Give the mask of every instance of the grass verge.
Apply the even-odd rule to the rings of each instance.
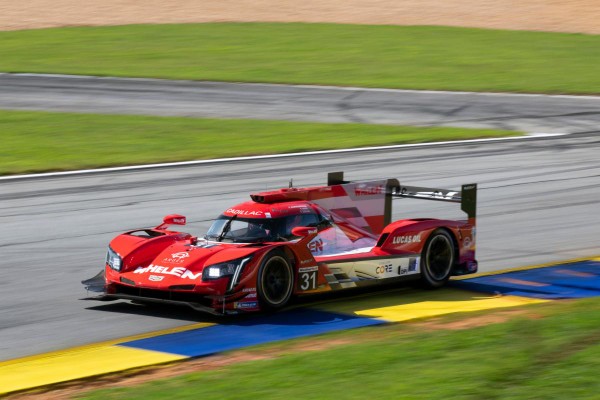
[[[437,127],[427,128],[382,125],[303,123],[282,121],[206,119],[137,116],[8,111],[0,111],[0,131],[2,135],[2,145],[0,149],[0,174],[8,174],[103,167],[263,154],[270,154],[381,145],[509,136],[521,135],[520,132]]]
[[[437,27],[370,26],[364,25],[281,23],[209,23],[174,25],[135,25],[111,27],[77,27],[0,32],[0,71],[76,74],[248,82],[263,82],[447,90],[600,94],[600,74],[596,73],[600,60],[600,35],[595,35]]]
[[[351,399],[378,398],[383,399],[412,398],[443,399],[544,399],[557,398],[596,399],[600,390],[597,372],[600,367],[600,297],[575,301],[546,303],[524,307],[525,313],[504,322],[457,330],[445,329],[444,322],[449,326],[458,320],[485,318],[491,311],[455,315],[436,320],[435,329],[424,323],[394,325],[341,332],[303,340],[310,347],[329,341],[343,344],[318,351],[284,352],[275,358],[236,364],[209,371],[199,372],[131,387],[98,391],[85,394],[85,399],[198,399],[237,399],[247,398],[276,399],[287,398],[320,399],[338,398]],[[298,349],[298,341],[255,348],[256,354],[268,354],[271,347]]]

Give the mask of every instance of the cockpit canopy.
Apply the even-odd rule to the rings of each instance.
[[[317,227],[319,234],[319,239],[315,239],[327,244],[327,252],[346,251],[375,245],[377,237],[361,228],[355,226],[342,216],[333,213],[313,203],[306,201],[295,201],[268,203],[257,203],[252,201],[239,204],[227,210],[215,220],[205,236],[205,240],[221,242],[244,243],[282,242],[300,239],[291,233],[294,227]]]
[[[221,215],[213,223],[206,235],[206,240],[224,241],[238,243],[253,243],[287,241],[298,239],[291,232],[294,227],[304,226],[309,227],[317,227],[324,222],[317,214],[312,212],[301,214],[291,215],[275,218],[249,218],[236,215],[232,216]]]

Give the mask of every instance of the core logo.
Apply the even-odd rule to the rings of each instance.
[[[393,237],[393,244],[403,244],[416,243],[420,243],[421,241],[421,235],[419,234],[417,235],[409,235],[399,236]]]
[[[394,269],[392,264],[387,264],[385,265],[384,265],[376,267],[376,270],[375,270],[378,275],[387,273],[391,273],[395,270]]]

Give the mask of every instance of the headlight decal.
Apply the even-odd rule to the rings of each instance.
[[[249,257],[242,260],[236,269],[234,274],[230,282],[228,290],[232,290],[238,282],[239,278],[239,277],[244,266],[251,258],[252,257]]]

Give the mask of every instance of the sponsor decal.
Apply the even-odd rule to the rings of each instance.
[[[270,212],[266,212],[265,214],[266,218],[271,218],[271,213]]]
[[[137,274],[152,273],[158,273],[166,275],[172,275],[177,276],[183,279],[189,279],[193,280],[201,278],[202,274],[201,272],[197,273],[190,271],[183,267],[168,267],[150,264],[148,267],[139,267],[133,272]]]
[[[418,259],[416,258],[410,258],[409,261],[408,271],[411,272],[413,272],[417,270]]]
[[[384,194],[385,192],[385,187],[382,185],[373,186],[369,186],[365,184],[359,184],[361,185],[357,185],[354,189],[354,192],[355,196],[368,196],[373,195]]]
[[[258,303],[256,302],[234,302],[234,307],[240,309],[258,308]]]
[[[308,264],[312,262],[312,259],[306,259],[308,260],[303,260],[299,263],[302,265]]]
[[[393,237],[393,244],[401,244],[420,243],[421,241],[421,234],[417,234],[419,235],[406,235]]]
[[[256,288],[245,288],[241,291],[244,293],[247,293],[244,298],[245,299],[254,299],[257,297]]]
[[[322,253],[324,248],[324,244],[322,239],[318,238],[310,242],[307,246],[311,253]]]
[[[172,220],[174,224],[184,224],[185,226],[186,222],[186,218],[173,218]]]
[[[170,256],[175,259],[183,259],[189,257],[189,254],[186,252],[177,252],[179,253],[174,253]]]
[[[302,267],[298,269],[299,274],[300,273],[307,272],[317,271],[318,269],[318,267],[316,266],[313,266],[309,267]]]
[[[465,237],[463,241],[463,245],[465,248],[469,248],[471,246],[472,242],[470,237]]]
[[[456,196],[460,193],[459,192],[451,191],[445,193],[440,190],[429,191],[415,192],[409,192],[409,189],[406,187],[402,187],[400,191],[401,195],[417,197],[424,198],[435,198],[452,200]]]
[[[375,272],[378,274],[393,273],[393,271],[394,269],[392,264],[385,264],[387,265],[383,265],[376,267]]]
[[[241,210],[230,208],[226,210],[226,213],[234,214],[244,216],[263,216],[263,212],[261,211],[245,210]]]
[[[173,263],[184,263],[185,259],[189,257],[189,254],[186,252],[177,252],[179,253],[174,253],[170,256],[172,257],[167,257],[163,259],[164,262]]]
[[[398,268],[398,275],[404,275],[408,273],[408,268],[404,268],[401,266],[399,267]]]
[[[164,276],[150,275],[149,278],[150,281],[153,281],[158,282],[163,280],[164,278]]]

